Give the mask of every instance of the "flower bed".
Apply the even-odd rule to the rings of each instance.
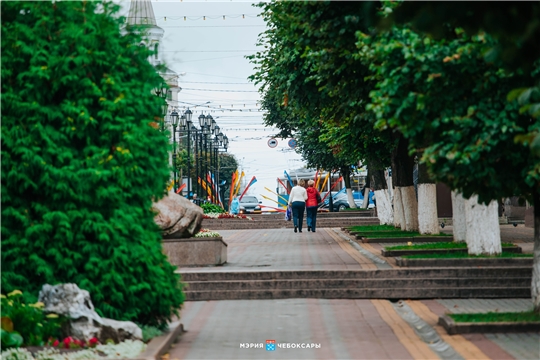
[[[31,352],[24,348],[13,348],[2,352],[1,357],[5,360],[69,360],[98,359],[104,357],[108,359],[116,359],[135,358],[146,349],[146,344],[141,341],[135,340],[127,340],[118,344],[111,343],[94,345],[94,347],[73,352],[61,352],[58,348],[50,347],[36,352],[34,357]]]
[[[222,236],[218,233],[214,231],[212,231],[208,229],[201,229],[198,233],[193,236],[197,238],[215,237],[219,237]]]
[[[203,214],[203,219],[231,219],[235,218],[237,219],[241,219],[254,220],[250,217],[245,215],[236,215],[224,213],[205,213],[207,214]]]

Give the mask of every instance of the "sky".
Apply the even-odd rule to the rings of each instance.
[[[246,78],[254,73],[254,66],[243,56],[255,54],[258,49],[257,45],[258,35],[266,29],[264,20],[257,16],[262,10],[246,1],[205,1],[201,0],[185,1],[152,0],[152,4],[157,23],[165,32],[162,42],[163,57],[167,66],[179,74],[179,85],[182,89],[178,96],[180,109],[189,106],[194,113],[194,119],[203,111],[212,115],[224,134],[228,136],[230,142],[228,152],[235,156],[244,171],[246,182],[256,175],[257,181],[248,192],[263,201],[263,205],[276,206],[274,202],[264,199],[261,194],[274,199],[277,197],[265,189],[266,187],[276,192],[277,177],[283,176],[283,172],[303,167],[305,163],[300,155],[295,153],[288,145],[289,139],[277,139],[277,146],[273,148],[268,147],[268,141],[278,130],[265,127],[263,123],[263,115],[257,103],[260,99],[258,88]],[[124,0],[120,2],[126,15],[129,8],[130,1]],[[207,107],[193,107],[209,101]]]

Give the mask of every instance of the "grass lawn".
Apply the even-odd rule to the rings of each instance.
[[[399,237],[408,237],[431,236],[446,236],[451,237],[451,234],[447,234],[441,233],[437,235],[422,235],[418,232],[414,231],[404,231],[391,225],[369,225],[367,226],[354,226],[349,228],[350,231],[354,232],[358,235],[370,238]]]
[[[486,313],[460,314],[446,314],[450,317],[456,322],[540,322],[540,314],[536,314],[531,311],[529,312],[516,312],[496,313],[492,312]]]
[[[466,242],[459,242],[447,241],[449,242],[428,243],[409,245],[402,245],[385,247],[385,250],[417,250],[448,249],[462,249],[467,248]],[[501,245],[504,247],[515,247],[515,245],[511,243],[502,243]]]
[[[443,233],[428,235],[423,235],[418,232],[414,231],[405,231],[397,230],[395,231],[370,231],[358,232],[357,235],[368,238],[391,238],[414,237],[421,237],[425,236],[436,237],[434,236],[441,237],[449,237],[450,242],[452,235]]]
[[[504,252],[500,255],[496,256],[489,256],[485,255],[471,256],[466,252],[456,252],[454,253],[448,253],[426,254],[404,255],[403,254],[402,258],[413,259],[437,259],[460,258],[532,258],[534,254],[512,253],[508,252]]]
[[[391,225],[367,225],[363,226],[353,226],[348,228],[349,230],[354,232],[371,231],[377,231],[400,230],[395,227]]]

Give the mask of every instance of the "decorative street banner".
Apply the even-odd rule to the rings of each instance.
[[[274,138],[272,138],[268,140],[268,145],[270,148],[274,148],[278,145],[278,141]]]
[[[251,185],[253,185],[257,180],[255,176],[254,175],[248,184],[239,198],[239,201],[241,201],[243,197]]]
[[[294,188],[294,184],[292,180],[286,171],[287,170],[284,170],[284,174],[287,178],[292,189],[293,186]]]

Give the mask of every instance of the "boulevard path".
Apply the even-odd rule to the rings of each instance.
[[[526,311],[532,308],[531,299],[447,299],[390,301],[366,299],[274,299],[258,300],[187,301],[181,312],[181,321],[187,330],[169,352],[167,359],[540,359],[540,332],[516,333],[449,335],[437,324],[438,316],[448,312]],[[228,246],[228,263],[222,267],[180,268],[179,273],[209,271],[342,270],[393,268],[395,264],[375,261],[381,256],[378,244],[359,244],[360,248],[351,246],[338,228],[321,228],[315,233],[295,233],[290,229],[242,230],[219,230]],[[526,248],[532,246],[532,230],[523,227],[501,226],[503,241],[511,241]],[[267,340],[275,340],[276,351],[266,351]],[[451,232],[451,228],[446,227],[444,232]]]

